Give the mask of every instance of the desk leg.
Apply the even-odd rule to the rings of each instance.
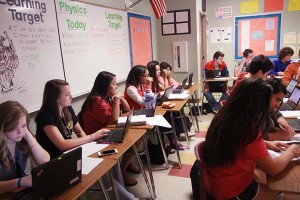
[[[204,112],[203,111],[203,104],[204,94],[205,90],[204,92],[206,82],[204,80],[202,84],[202,89],[201,94],[202,92],[201,101],[201,112],[200,113]]]
[[[166,169],[170,168],[169,167],[168,159],[166,155],[165,148],[164,150],[164,145],[162,141],[161,134],[159,130],[159,127],[157,126],[155,126],[155,132],[157,135],[159,142],[160,146],[161,146],[164,158],[166,165]]]
[[[156,197],[156,191],[153,177],[151,165],[149,154],[147,144],[147,140],[144,134],[143,138],[143,142],[145,147],[145,152],[148,168],[149,174],[151,183],[152,189],[154,196],[155,199]],[[164,152],[164,148],[162,151]]]
[[[173,112],[170,112],[171,118],[172,127],[175,140],[176,151],[178,162],[179,168],[181,168],[181,161],[177,142],[177,137],[175,128],[175,124],[173,114]]]
[[[188,149],[190,148],[190,144],[188,136],[188,132],[187,128],[186,123],[183,117],[185,116],[184,113],[183,107],[180,111],[180,115],[181,121],[183,125],[185,135]]]
[[[200,113],[200,108],[199,101],[197,97],[197,90],[195,90],[194,94],[193,94],[195,99],[197,108],[199,115],[199,120],[202,121],[201,119],[202,115],[201,111]],[[199,123],[197,119],[197,123],[199,131],[200,131],[199,127]],[[194,105],[195,107],[195,104]]]
[[[103,183],[102,179],[100,178],[98,181],[99,184],[101,189],[103,192],[103,194],[105,198],[105,200],[110,200],[110,198],[106,190],[106,188]],[[115,189],[114,190],[115,192]]]
[[[110,169],[109,172],[110,177],[114,193],[115,198],[116,200],[120,200],[120,199],[117,187],[116,187],[114,175],[112,169]]]
[[[198,120],[197,119],[197,115],[196,114],[192,112],[192,108],[189,101],[188,100],[188,104],[192,120],[195,131],[200,132],[198,131],[199,129]],[[193,95],[192,97],[192,101],[194,101]],[[195,126],[196,123],[197,126]],[[194,107],[196,108],[195,105]]]
[[[149,183],[149,181],[146,174],[141,160],[137,149],[135,144],[133,144],[133,148],[136,156],[137,158],[138,163],[141,169],[141,171],[143,175],[145,181],[149,191],[149,193],[152,199],[154,199],[151,191],[152,191],[151,187]],[[146,159],[150,158],[149,157],[149,154],[147,158],[147,153],[146,155]],[[147,143],[143,145],[145,145],[145,148],[148,148],[146,147]],[[148,164],[148,161],[147,162]]]

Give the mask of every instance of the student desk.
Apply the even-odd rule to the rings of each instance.
[[[274,176],[267,176],[267,183],[269,188],[283,193],[295,193],[300,194],[300,160],[296,160],[298,161],[291,161],[288,165],[283,171],[278,174]]]
[[[102,176],[108,172],[109,172],[110,176],[113,186],[116,198],[118,198],[119,200],[118,192],[114,184],[115,184],[114,179],[111,168],[118,162],[116,160],[108,159],[104,159],[101,163],[94,168],[90,173],[86,175],[84,173],[82,176],[82,181],[68,190],[56,197],[54,198],[57,200],[77,199],[96,182],[98,181],[104,193],[104,195],[107,195],[105,191],[106,191],[104,186],[103,185],[101,180],[99,181],[99,180]],[[105,196],[106,199],[110,199],[108,198]]]
[[[226,82],[226,83],[232,79],[229,77],[221,77],[219,78],[212,78],[202,79],[201,82],[202,86],[201,91],[201,114],[203,110],[203,104],[205,89],[205,84],[208,82]]]
[[[117,161],[121,158],[130,147],[133,147],[136,156],[140,167],[147,186],[149,191],[150,196],[154,199],[156,195],[155,192],[154,180],[153,178],[151,166],[147,146],[147,142],[145,138],[146,129],[134,129],[130,128],[126,134],[124,139],[122,143],[113,143],[111,144],[107,147],[102,150],[106,150],[117,149],[119,153],[111,155],[108,155],[103,158],[108,159],[109,159]],[[152,189],[149,183],[148,178],[143,167],[141,159],[140,159],[138,150],[135,144],[140,138],[143,138],[143,141],[145,145],[145,152],[147,160],[148,168],[152,186]],[[97,152],[93,154],[92,153],[91,157],[98,157]],[[153,191],[153,195],[152,193],[151,191]]]

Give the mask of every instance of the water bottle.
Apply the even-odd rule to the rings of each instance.
[[[205,67],[202,71],[202,77],[205,81],[206,77],[206,72]]]
[[[145,93],[145,100],[144,105],[146,109],[152,109],[152,97],[151,93],[149,89],[147,89]]]

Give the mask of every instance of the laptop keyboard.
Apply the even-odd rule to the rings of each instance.
[[[105,141],[121,141],[121,140],[123,136],[123,131],[125,130],[121,129],[114,129],[113,132],[112,132],[107,136],[109,137],[102,139]]]
[[[282,104],[282,105],[279,110],[281,111],[286,110],[293,110],[293,109],[289,104],[286,103]]]

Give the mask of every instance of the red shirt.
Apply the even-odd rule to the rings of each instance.
[[[212,60],[208,62],[205,64],[205,69],[208,70],[215,70],[215,64],[214,60]],[[222,71],[226,66],[226,64],[223,60],[219,66],[219,70]]]
[[[242,72],[239,76],[235,82],[235,83],[229,92],[229,95],[232,94],[232,93],[237,86],[241,81],[245,79],[245,75],[249,74],[247,73],[249,72]]]
[[[222,167],[205,168],[205,185],[208,191],[214,198],[219,199],[228,199],[234,197],[239,194],[242,193],[253,180],[254,178],[254,170],[256,166],[255,160],[266,158],[270,156],[268,152],[263,139],[261,139],[261,134],[259,134],[258,138],[250,144],[240,150],[237,155],[236,161],[234,165],[226,168]]]
[[[108,99],[102,99],[102,97],[101,96],[97,96],[93,103],[93,106],[89,108],[89,105],[87,109],[83,114],[82,119],[83,123],[83,127],[84,131],[88,134],[91,134],[106,126],[108,123],[110,119],[110,117],[112,113],[112,106],[109,101]]]

